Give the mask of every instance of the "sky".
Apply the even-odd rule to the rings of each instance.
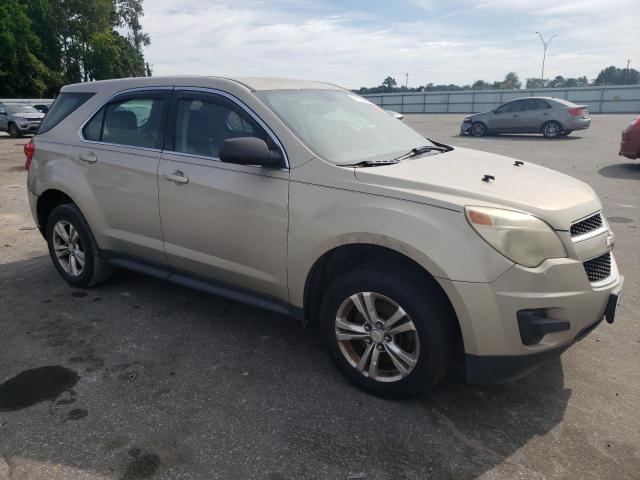
[[[405,83],[407,72],[409,87],[433,83],[469,84],[478,79],[489,81],[502,80],[507,72],[515,71],[521,79],[540,77],[543,50],[537,30],[547,38],[556,33],[546,52],[545,78],[586,76],[592,80],[602,68],[611,65],[623,67],[630,58],[632,68],[640,69],[640,0],[450,0],[350,0],[269,0],[145,0],[142,23],[152,42],[145,53],[155,75],[275,76],[326,81],[350,88],[380,85],[387,76],[395,77],[399,85]]]

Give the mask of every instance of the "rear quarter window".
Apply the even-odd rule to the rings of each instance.
[[[38,134],[42,134],[48,132],[60,123],[74,111],[82,105],[94,95],[94,93],[61,93],[55,101],[43,120],[38,130]]]

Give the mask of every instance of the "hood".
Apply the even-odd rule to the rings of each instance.
[[[467,205],[500,207],[530,213],[544,220],[558,230],[568,230],[572,222],[600,210],[601,202],[590,186],[574,178],[544,167],[527,162],[520,166],[515,166],[513,158],[465,148],[456,148],[450,152],[408,159],[397,164],[378,167],[356,168],[355,174],[358,181],[386,195],[452,208],[460,209]],[[483,181],[485,174],[496,178],[488,182]]]
[[[32,120],[41,120],[44,118],[45,114],[41,113],[17,113],[12,115],[15,118],[24,118]]]

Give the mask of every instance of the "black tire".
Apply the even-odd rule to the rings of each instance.
[[[320,320],[322,332],[330,357],[343,375],[358,387],[368,392],[382,397],[396,399],[405,399],[417,396],[424,392],[434,388],[446,374],[450,366],[452,358],[455,319],[441,292],[424,273],[416,269],[395,267],[391,264],[367,264],[356,267],[336,279],[328,288],[323,297]],[[336,317],[341,306],[350,296],[360,292],[374,292],[391,299],[406,312],[416,329],[410,335],[417,334],[419,341],[419,351],[416,364],[406,376],[390,382],[375,380],[357,370],[344,354],[336,337]],[[378,353],[382,366],[383,354],[388,356],[387,364],[391,359],[387,352]],[[382,349],[379,344],[374,344]]]
[[[57,206],[50,214],[48,218],[45,232],[51,258],[60,275],[72,286],[82,288],[95,286],[105,281],[110,277],[112,270],[106,259],[102,256],[95,239],[86,220],[76,205],[70,203]],[[54,228],[59,221],[67,222],[77,231],[84,254],[84,266],[81,273],[75,276],[67,272],[58,258],[54,249]]]
[[[17,127],[14,123],[9,123],[8,127],[8,131],[9,135],[13,138],[17,138],[21,137],[21,133]]]
[[[487,135],[488,131],[484,123],[480,122],[473,122],[469,131],[471,135],[471,136],[478,137],[482,137]]]
[[[549,138],[557,138],[562,135],[563,130],[562,126],[559,122],[551,120],[545,123],[542,128],[542,133],[544,137]]]

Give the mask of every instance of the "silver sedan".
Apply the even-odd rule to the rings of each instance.
[[[470,135],[478,137],[490,134],[509,133],[540,133],[549,139],[568,135],[573,131],[589,128],[591,120],[586,105],[577,105],[565,100],[551,97],[529,97],[511,101],[502,105],[494,110],[470,115],[464,118],[461,128],[461,135]]]

